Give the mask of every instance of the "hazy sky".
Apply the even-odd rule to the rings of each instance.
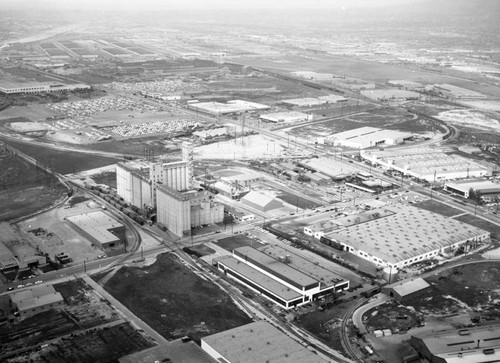
[[[9,8],[19,8],[23,9],[44,8],[78,9],[99,10],[123,10],[186,9],[199,10],[208,9],[252,9],[259,8],[263,9],[268,8],[278,9],[305,8],[345,8],[383,6],[396,4],[420,2],[425,0],[245,0],[132,0],[0,0],[0,7]]]

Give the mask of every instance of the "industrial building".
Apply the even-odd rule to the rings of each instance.
[[[465,181],[467,182],[455,183],[444,183],[444,190],[452,193],[457,194],[465,198],[469,198],[471,190],[475,193],[480,196],[495,195],[500,195],[500,184],[495,182],[487,181]]]
[[[122,245],[126,241],[125,236],[126,231],[125,226],[114,219],[107,214],[101,211],[98,211],[89,213],[67,217],[66,219],[77,231],[102,249],[114,247]]]
[[[142,209],[148,206],[157,208],[157,221],[177,236],[189,235],[192,228],[206,224],[219,223],[223,221],[224,213],[223,206],[214,202],[212,194],[204,190],[193,189],[193,147],[191,143],[185,141],[182,145],[182,161],[166,163],[150,163],[142,170],[132,168],[122,163],[117,164],[117,192],[125,201]]]
[[[359,172],[355,167],[348,163],[342,162],[340,158],[322,157],[317,158],[313,158],[306,161],[302,161],[298,163],[299,166],[314,172],[318,172],[322,174],[330,177],[335,180],[343,179],[349,176],[355,175]]]
[[[212,115],[222,115],[255,111],[266,110],[270,108],[269,106],[257,103],[247,101],[239,100],[231,100],[226,103],[212,102],[190,102],[187,106],[188,108]]]
[[[420,90],[424,88],[423,84],[417,82],[406,80],[388,80],[387,83],[388,86],[397,87],[401,89],[410,90]]]
[[[220,136],[224,136],[230,133],[230,128],[228,127],[218,127],[216,128],[215,128],[203,130],[193,132],[193,136],[194,136],[202,140],[203,140]],[[233,132],[231,133],[234,133],[234,129]]]
[[[416,278],[402,282],[397,282],[383,287],[381,291],[398,301],[403,303],[406,301],[417,297],[428,291],[430,285],[424,279],[420,278]]]
[[[361,94],[366,97],[370,98],[374,100],[382,101],[402,101],[417,100],[420,98],[420,94],[416,92],[411,91],[402,89],[378,89],[376,90],[372,89],[370,90],[365,90],[361,91]]]
[[[159,185],[156,190],[157,210],[157,222],[162,224],[170,231],[178,236],[183,236],[190,235],[192,228],[206,224],[221,223],[224,217],[224,206],[213,201],[213,194],[205,190],[196,190],[178,191],[165,185]]]
[[[23,318],[29,317],[48,310],[64,307],[64,300],[61,294],[55,291],[54,287],[51,285],[34,286],[34,287],[10,294],[10,300],[12,308],[15,312],[18,312],[20,317]]]
[[[406,175],[431,182],[463,178],[491,176],[492,172],[492,168],[484,166],[474,161],[452,154],[448,154],[429,148],[412,148],[403,150],[361,151],[361,157],[375,165],[379,165],[389,170],[395,170]]]
[[[313,119],[313,116],[308,114],[296,111],[292,111],[288,112],[282,112],[263,114],[260,115],[260,119],[264,122],[279,123],[288,123],[305,121],[309,121]]]
[[[462,222],[422,209],[407,205],[396,205],[379,210],[379,215],[373,214],[373,219],[354,224],[326,234],[321,237],[321,241],[338,249],[355,254],[379,266],[384,266],[401,268],[446,253],[455,251],[462,246],[467,249],[472,244],[487,240],[490,236],[489,232]],[[350,216],[351,220],[356,221],[356,216]],[[373,209],[370,213],[375,213],[378,211]]]
[[[362,127],[355,129],[346,131],[328,136],[325,141],[334,145],[340,145],[346,147],[357,149],[364,149],[372,147],[391,145],[396,145],[412,139],[414,135],[410,133],[402,132],[398,131],[381,129],[372,127]]]
[[[251,191],[241,198],[242,203],[262,212],[266,212],[283,207],[283,203],[279,200],[273,197],[260,192],[255,191]]]
[[[201,348],[211,356],[215,361],[228,363],[283,362],[294,362],[323,363],[327,362],[298,342],[294,340],[266,321],[258,321],[201,338]]]
[[[75,91],[73,90],[87,90],[91,89],[91,86],[84,84],[64,84],[56,82],[15,82],[11,81],[1,80],[0,83],[0,93],[9,94],[39,93],[46,92]]]
[[[127,355],[118,359],[118,363],[152,363],[156,362],[197,363],[216,363],[200,346],[193,341],[186,341],[182,338],[176,340],[163,343],[144,350]]]
[[[19,263],[17,259],[10,249],[1,241],[0,242],[0,271],[5,272],[11,271],[19,268]]]
[[[147,175],[144,170],[136,169],[125,163],[118,163],[116,166],[117,194],[124,199],[125,202],[138,207],[142,209],[146,206],[150,206],[154,205],[154,189],[151,180],[145,175]]]
[[[349,288],[349,282],[332,275],[333,281],[326,282],[310,275],[321,276],[325,273],[318,268],[314,273],[303,272],[291,264],[290,256],[278,256],[278,259],[271,257],[272,251],[267,254],[247,246],[235,249],[231,256],[226,256],[216,260],[217,267],[229,277],[245,285],[286,310],[301,305]],[[301,266],[307,266],[306,262],[297,262]]]
[[[344,102],[348,99],[342,96],[330,94],[332,95],[323,96],[314,98],[312,97],[301,98],[291,99],[280,101],[284,104],[290,106],[305,107],[309,107],[322,105],[330,103]]]
[[[441,330],[411,336],[410,341],[410,345],[416,349],[420,356],[424,358],[431,363],[481,363],[496,362],[500,361],[500,325],[488,325],[463,329]]]
[[[467,89],[460,87],[448,84],[437,84],[426,87],[426,89],[430,89],[434,92],[445,98],[454,99],[483,99],[487,98],[487,96],[478,92]]]

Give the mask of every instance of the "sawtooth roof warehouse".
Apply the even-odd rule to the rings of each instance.
[[[426,210],[411,206],[392,206],[386,209],[380,214],[385,216],[362,223],[356,224],[321,236],[321,241],[338,249],[347,251],[357,255],[378,265],[383,266],[402,268],[411,264],[434,257],[443,252],[453,251],[463,244],[482,241],[490,237],[490,233],[484,230],[470,225]]]

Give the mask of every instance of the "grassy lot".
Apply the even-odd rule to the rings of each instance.
[[[108,282],[105,287],[112,295],[164,337],[171,340],[187,335],[199,342],[201,337],[236,327],[251,322],[250,318],[236,307],[230,298],[215,285],[191,272],[188,268],[180,263],[171,254],[161,254],[153,265],[144,268],[126,267],[119,270]]]
[[[96,175],[92,176],[92,179],[98,184],[104,184],[116,189],[116,172],[114,171],[112,172],[106,172]]]
[[[496,302],[500,300],[500,265],[496,262],[483,262],[470,264],[456,267],[426,278],[431,287],[428,291],[407,303],[413,307],[418,311],[426,314],[447,315],[473,311],[482,318],[487,320],[500,318],[500,311]]]
[[[61,184],[51,175],[41,170],[18,156],[8,153],[4,153],[0,158],[0,205],[4,208],[0,208],[0,221],[11,220],[26,215],[30,214],[50,206],[57,200],[64,196],[67,191],[65,187]]]
[[[446,217],[449,217],[463,213],[462,211],[432,199],[429,199],[413,204],[417,207],[436,213],[440,214]]]
[[[105,166],[116,163],[117,159],[78,152],[64,151],[50,149],[37,146],[33,146],[9,141],[8,144],[11,145],[22,152],[36,159],[40,165],[53,167],[56,172],[63,174],[73,173]]]
[[[467,223],[490,232],[492,237],[496,239],[500,239],[500,226],[494,224],[488,221],[482,219],[476,216],[470,214],[466,214],[453,218],[465,223]]]
[[[317,207],[322,206],[322,205],[296,195],[285,192],[280,192],[276,197],[292,205],[302,209],[312,209]]]

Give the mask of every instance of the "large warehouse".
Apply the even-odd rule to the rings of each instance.
[[[384,266],[402,268],[411,264],[434,257],[440,254],[453,251],[465,244],[483,241],[489,238],[489,232],[462,222],[422,209],[407,205],[395,205],[380,211],[381,217],[353,225],[327,234],[321,237],[321,241],[342,250],[355,254],[380,266]]]
[[[255,111],[266,110],[270,108],[269,106],[257,103],[247,101],[239,100],[231,100],[226,103],[212,102],[194,102],[188,104],[188,108],[209,114],[214,115],[221,115],[237,113],[241,113],[249,111]]]
[[[249,287],[274,303],[285,309],[289,309],[313,301],[337,291],[341,291],[349,288],[349,281],[339,278],[329,282],[325,282],[310,275],[324,275],[324,271],[310,269],[309,273],[293,267],[286,255],[277,258],[247,246],[234,249],[232,256],[226,256],[217,260],[217,267],[228,276]],[[303,261],[298,263],[302,266],[308,265]]]
[[[434,331],[413,336],[410,339],[410,343],[419,353],[423,357],[430,363],[477,363],[500,362],[500,325],[488,325],[463,329]]]
[[[455,183],[445,183],[444,190],[448,191],[452,193],[457,194],[465,198],[469,198],[471,190],[478,195],[482,196],[496,194],[500,194],[500,183],[496,183],[489,181],[483,181],[473,182],[467,181],[469,182]]]
[[[288,123],[312,120],[313,116],[311,115],[296,111],[292,111],[288,112],[282,112],[263,114],[260,115],[260,119],[265,122],[280,123]]]
[[[66,220],[80,233],[101,248],[109,248],[121,245],[125,242],[125,226],[114,219],[107,214],[101,211],[67,217]]]
[[[283,203],[277,199],[273,197],[260,192],[255,191],[251,191],[241,198],[242,203],[262,212],[267,212],[271,210],[281,208],[283,207]]]
[[[401,150],[367,151],[360,152],[362,158],[385,168],[395,170],[407,175],[430,182],[462,178],[479,177],[488,176],[492,174],[492,169],[484,166],[474,161],[455,155],[449,154],[429,148],[413,148]]]
[[[231,363],[282,362],[293,362],[322,363],[327,362],[316,354],[265,321],[259,321],[248,324],[205,337],[201,338],[201,348],[211,356],[217,362]]]
[[[346,131],[328,136],[326,141],[335,145],[339,145],[351,148],[362,149],[384,145],[394,145],[402,143],[413,138],[414,134],[391,130],[387,130],[371,127],[362,127],[355,129]]]
[[[13,309],[18,312],[21,318],[25,318],[48,310],[60,308],[64,306],[64,300],[61,294],[55,291],[54,287],[51,285],[41,285],[10,294],[10,298]]]
[[[342,179],[348,176],[356,175],[360,170],[350,164],[342,162],[339,156],[338,160],[334,158],[330,157],[320,157],[318,158],[313,158],[309,160],[297,163],[302,167],[312,171],[319,172],[330,177],[334,179]]]
[[[83,90],[87,90],[91,89],[91,86],[84,84],[64,84],[56,82],[18,82],[2,80],[0,83],[0,93],[9,94],[37,93],[46,92],[57,92],[64,91]]]

